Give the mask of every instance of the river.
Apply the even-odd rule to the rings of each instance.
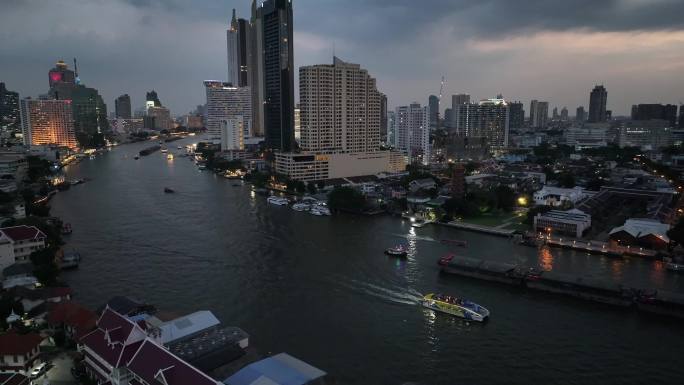
[[[126,145],[67,168],[68,177],[92,179],[53,197],[52,213],[71,223],[75,232],[67,238],[67,249],[76,248],[84,257],[80,269],[63,274],[76,293],[75,300],[95,308],[114,295],[128,295],[155,304],[158,308],[180,314],[207,308],[226,324],[242,327],[262,353],[285,351],[330,373],[341,384],[399,384],[410,382],[425,384],[520,384],[529,382],[563,384],[679,384],[684,375],[678,354],[684,351],[682,321],[641,315],[611,307],[440,274],[435,261],[451,249],[438,241],[443,238],[468,240],[469,248],[452,250],[467,256],[504,261],[522,262],[568,273],[583,274],[636,286],[684,291],[684,278],[665,271],[660,263],[637,259],[617,260],[564,250],[537,249],[512,244],[506,239],[436,226],[412,229],[406,221],[390,216],[366,217],[343,215],[319,217],[266,203],[264,197],[254,195],[249,187],[197,169],[186,157],[168,161],[160,152],[134,161],[134,156],[150,142]],[[443,292],[472,299],[490,309],[492,317],[487,324],[472,324],[444,315],[435,315],[415,304],[421,293]],[[405,261],[385,257],[382,250],[407,238],[412,251]],[[169,144],[177,154],[176,146],[191,143],[195,137]],[[163,194],[164,186],[176,189],[176,194]]]

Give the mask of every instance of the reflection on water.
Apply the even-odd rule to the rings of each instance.
[[[550,248],[546,245],[539,248],[539,265],[543,270],[547,271],[551,271],[553,268],[554,258]]]
[[[621,260],[613,260],[610,264],[610,268],[612,275],[613,279],[621,279],[623,275],[624,265],[625,267],[625,262]]]

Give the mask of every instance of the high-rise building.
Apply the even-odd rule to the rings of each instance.
[[[232,10],[232,18],[228,29],[226,33],[227,41],[227,83],[233,86],[239,86],[240,72],[240,67],[239,63],[240,59],[238,29],[238,23],[235,9]]]
[[[49,85],[51,89],[55,84],[60,83],[76,84],[76,76],[74,71],[68,69],[67,65],[64,61],[60,60],[55,64],[57,65],[49,71]]]
[[[24,145],[54,145],[68,147],[72,149],[78,147],[75,135],[71,100],[35,100],[28,98],[21,100],[21,123],[23,135]]]
[[[515,129],[519,129],[524,127],[525,115],[524,107],[522,102],[516,101],[518,102],[513,102],[509,103],[510,117],[509,124],[510,128]]]
[[[412,163],[428,164],[430,159],[429,124],[429,112],[428,107],[423,107],[417,102],[409,105],[397,107],[395,111],[395,147],[408,155]]]
[[[6,89],[5,83],[0,82],[0,129],[5,130],[14,130],[20,128],[19,95],[17,92],[10,91]]]
[[[632,106],[631,120],[648,120],[659,119],[668,121],[672,128],[677,126],[677,106],[670,104],[665,105],[661,104],[640,104]]]
[[[243,137],[247,138],[251,137],[252,108],[251,97],[251,91],[249,87],[234,87],[230,83],[217,81],[205,81],[204,83],[206,90],[206,127],[210,139],[216,141],[221,140],[221,122],[242,117],[242,124],[245,130]]]
[[[557,107],[554,107],[552,113],[552,120],[559,120],[559,116],[558,109]]]
[[[568,121],[569,118],[568,111],[567,107],[563,107],[561,110],[560,117],[561,121]]]
[[[219,122],[221,133],[221,151],[240,150],[244,150],[244,143],[245,121],[243,116],[237,116],[233,118],[222,120]]]
[[[459,119],[457,125],[457,129],[459,133],[467,138],[482,141],[484,140],[491,150],[500,149],[504,148],[508,146],[508,142],[510,122],[510,111],[509,104],[504,99],[497,98],[483,100],[476,104],[464,104],[459,106]]]
[[[449,131],[451,131],[455,129],[455,120],[453,110],[452,108],[446,108],[444,112],[444,122],[445,128]]]
[[[430,131],[434,131],[438,129],[439,119],[439,108],[440,102],[439,97],[434,95],[430,95],[428,100],[429,114],[429,119]]]
[[[299,104],[297,104],[295,109],[294,112],[294,120],[295,124],[294,128],[295,132],[295,140],[300,143],[301,137],[301,109]]]
[[[146,93],[146,107],[154,106],[157,107],[162,107],[162,104],[155,90]]]
[[[131,119],[132,116],[131,111],[131,100],[129,94],[125,94],[118,97],[115,101],[115,118]]]
[[[530,127],[541,129],[546,128],[548,121],[548,102],[543,102],[536,100],[532,100],[530,106]]]
[[[395,141],[396,133],[396,115],[395,111],[388,111],[387,113],[388,127],[388,133],[387,137],[386,144],[390,146],[395,146],[396,140]]]
[[[470,95],[466,94],[457,94],[452,96],[451,117],[448,121],[450,122],[450,127],[453,129],[457,129],[459,118],[460,120],[459,114],[460,110],[459,106],[467,104],[470,104]],[[459,135],[462,135],[462,132],[458,132]]]
[[[258,9],[253,1],[253,9],[256,13],[254,24],[256,43],[258,80],[255,85],[259,87],[255,100],[255,105],[258,110],[259,128],[263,128],[266,144],[270,149],[287,152],[291,151],[294,147],[294,79],[293,48],[293,16],[291,0],[265,0]]]
[[[465,104],[469,104],[470,102],[470,95],[466,94],[455,94],[457,95],[452,95],[452,109],[455,109],[455,106]]]
[[[387,96],[381,92],[380,117],[380,143],[386,144],[388,140],[388,132],[389,128],[388,123],[388,115]]]
[[[232,18],[227,33],[227,50],[228,72],[227,82],[234,86],[241,87],[251,86],[252,82],[252,43],[253,35],[252,26],[249,21],[241,18],[237,18],[235,9],[233,9]]]
[[[585,110],[583,106],[579,106],[576,110],[575,120],[580,123],[583,123],[586,119],[586,115]]]
[[[590,123],[594,123],[603,122],[607,121],[607,91],[603,85],[596,85],[590,94],[589,115],[588,120]]]
[[[376,80],[357,64],[347,63],[334,56],[332,65],[318,65],[301,67],[299,73],[300,84],[301,138],[300,143],[302,150],[320,153],[353,153],[377,151],[380,145],[381,106],[382,96],[376,86]]]
[[[157,130],[169,130],[173,128],[173,121],[169,109],[165,107],[161,106],[151,106],[147,108],[146,115],[149,118],[154,118],[153,128]]]

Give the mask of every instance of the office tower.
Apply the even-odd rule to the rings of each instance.
[[[632,106],[631,120],[648,120],[659,119],[668,121],[672,128],[677,126],[677,106],[670,104],[665,105],[659,104],[640,104]]]
[[[380,117],[380,142],[385,145],[388,141],[388,117],[387,96],[381,92]]]
[[[347,63],[334,56],[332,65],[325,64],[301,67],[299,71],[301,120],[301,149],[321,153],[353,153],[377,151],[380,145],[380,133],[382,96],[376,86],[376,80],[357,64]]]
[[[21,114],[21,123],[23,135],[24,145],[54,145],[68,147],[72,149],[77,148],[77,143],[74,128],[74,121],[72,113],[72,102],[69,100],[42,100],[22,99],[20,104]]]
[[[466,94],[455,94],[457,95],[452,95],[451,118],[449,121],[452,129],[457,129],[459,118],[460,120],[459,113],[460,110],[459,106],[467,104],[470,104],[470,95]],[[458,132],[459,136],[463,133]]]
[[[246,20],[241,18],[237,18],[235,9],[234,8],[229,28],[227,31],[227,45],[228,75],[227,82],[234,86],[241,87],[251,86],[252,82],[252,41],[253,37],[252,25]]]
[[[227,61],[228,67],[227,78],[227,82],[233,86],[239,86],[240,72],[240,68],[239,63],[240,59],[238,29],[238,23],[235,9],[232,10],[232,18],[228,29],[226,33],[227,37]]]
[[[10,91],[6,89],[5,83],[0,82],[0,129],[5,130],[14,130],[19,128],[20,124],[19,94],[16,92]]]
[[[159,130],[169,130],[173,128],[173,121],[169,109],[165,107],[161,106],[148,106],[146,113],[146,117],[155,119],[153,125],[152,123],[152,128]]]
[[[295,140],[300,143],[301,137],[301,111],[300,106],[298,103],[294,111],[294,122]]]
[[[217,81],[205,81],[204,83],[206,90],[206,127],[210,139],[217,141],[221,139],[221,122],[242,117],[242,124],[245,131],[243,136],[247,138],[251,137],[252,112],[251,91],[249,87],[234,87],[230,83]]]
[[[258,110],[259,130],[263,129],[267,147],[273,150],[288,152],[294,148],[294,75],[293,52],[293,17],[291,0],[266,0],[259,8],[253,1],[253,10],[257,17],[253,17],[256,42],[258,78],[254,86],[258,87],[255,104]]]
[[[388,111],[387,113],[388,127],[388,132],[386,144],[393,147],[395,146],[396,128],[396,115],[395,111]]]
[[[156,91],[152,90],[152,91],[146,93],[146,107],[150,107],[153,106],[158,107],[162,107],[162,103],[161,103]]]
[[[524,127],[525,113],[523,103],[518,101],[519,102],[513,102],[509,103],[510,117],[509,126],[513,129],[519,129]]]
[[[568,121],[569,117],[568,115],[568,111],[567,107],[563,107],[561,110],[560,117],[561,121]]]
[[[592,90],[590,96],[589,113],[588,122],[593,123],[603,122],[607,121],[607,91],[603,85],[596,85],[594,89]]]
[[[55,84],[59,83],[63,83],[76,84],[76,76],[74,71],[68,69],[67,65],[64,61],[60,60],[55,64],[57,65],[49,71],[49,85],[51,89]]]
[[[459,106],[459,119],[457,127],[458,132],[465,137],[480,140],[484,139],[491,149],[501,149],[508,146],[508,141],[510,122],[510,111],[509,104],[503,99],[495,98],[480,101],[478,104],[464,104]]]
[[[429,119],[430,131],[434,131],[438,129],[439,119],[439,106],[440,102],[438,97],[434,95],[430,95],[428,100],[429,112]]]
[[[427,165],[430,159],[429,126],[429,114],[428,107],[423,107],[418,103],[413,103],[408,106],[401,106],[396,108],[395,113],[395,147],[409,155],[412,163],[415,162]]]
[[[537,100],[532,100],[530,106],[530,126],[534,128],[546,128],[548,120],[548,102],[541,102]]]
[[[559,118],[558,108],[556,107],[553,108],[552,116],[552,120],[558,120]]]
[[[576,109],[576,115],[575,117],[576,121],[581,123],[585,121],[586,119],[586,115],[585,110],[583,106],[581,106]]]
[[[118,118],[129,119],[132,117],[131,110],[131,102],[129,94],[125,94],[118,97],[115,101],[115,117]]]
[[[221,149],[223,151],[240,150],[244,150],[244,143],[245,121],[243,116],[237,116],[233,118],[221,120],[219,124],[220,125]]]
[[[452,108],[446,108],[444,114],[444,123],[445,127],[448,131],[452,131],[455,127],[455,121],[454,117],[453,110]]]

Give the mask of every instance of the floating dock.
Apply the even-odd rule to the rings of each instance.
[[[445,273],[521,287],[531,290],[556,294],[626,308],[634,308],[641,312],[658,314],[684,318],[684,294],[662,291],[628,287],[589,277],[575,276],[549,271],[542,271],[516,264],[497,262],[464,257],[453,257],[449,263],[441,266],[441,270]]]

